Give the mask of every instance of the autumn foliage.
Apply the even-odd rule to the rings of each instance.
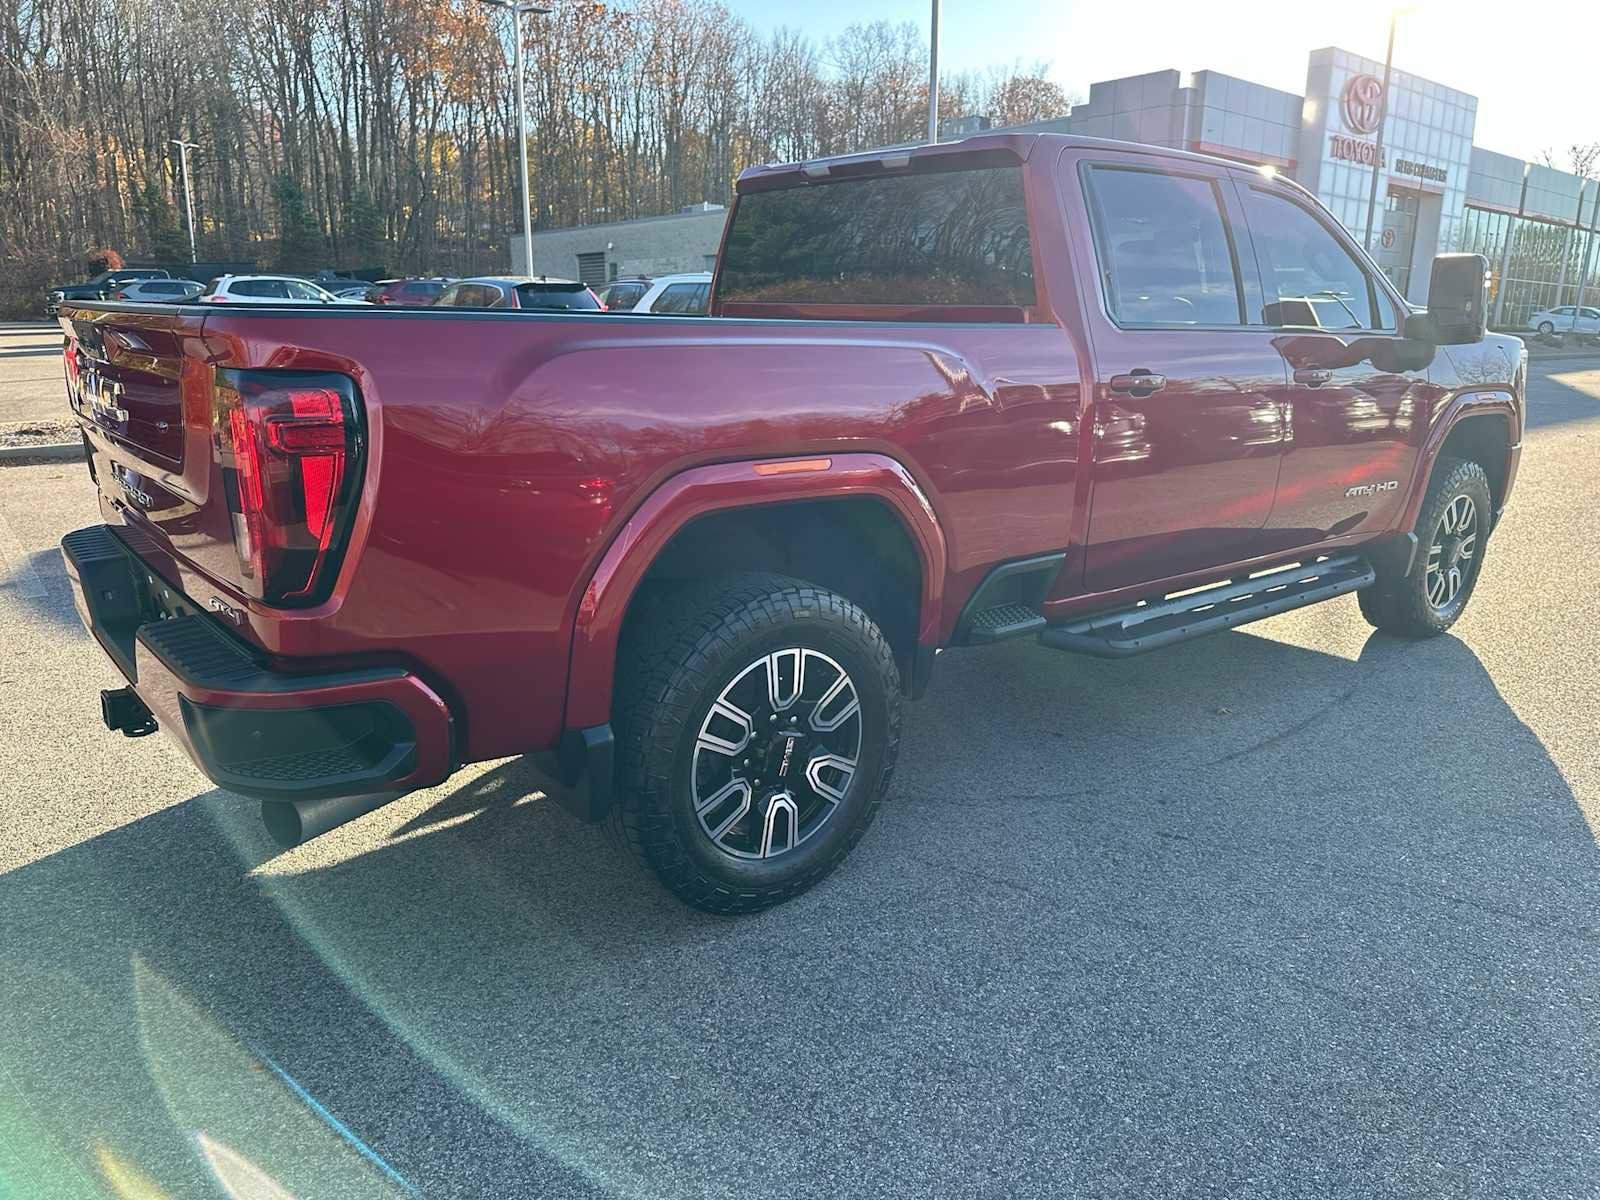
[[[0,283],[64,276],[85,244],[119,246],[137,262],[184,241],[182,179],[173,138],[199,143],[190,160],[199,258],[256,261],[262,266],[369,265],[394,270],[462,273],[502,267],[519,220],[509,15],[474,0],[24,0],[0,10]],[[916,139],[926,125],[926,51],[921,30],[911,25],[860,24],[822,43],[789,30],[760,33],[714,0],[629,0],[625,3],[558,3],[553,14],[525,18],[533,218],[537,228],[660,214],[703,200],[727,201],[733,177],[749,163],[799,159]],[[1067,100],[1039,69],[1004,68],[950,79],[940,92],[944,114],[986,112],[1005,121],[1059,115]],[[0,291],[0,308],[24,303]]]

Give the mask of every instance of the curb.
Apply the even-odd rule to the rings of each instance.
[[[57,462],[81,460],[85,451],[81,442],[62,443],[0,447],[0,464],[22,461]]]

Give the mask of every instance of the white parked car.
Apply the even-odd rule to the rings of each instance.
[[[1567,305],[1535,312],[1528,320],[1527,328],[1545,335],[1557,332],[1569,332],[1574,330],[1574,316],[1575,306]],[[1600,308],[1585,306],[1580,309],[1575,328],[1578,333],[1600,333]]]
[[[703,315],[707,312],[712,275],[709,271],[659,276],[651,280],[649,288],[630,311],[636,312],[671,313],[682,315]]]
[[[225,275],[212,280],[199,298],[201,302],[270,305],[368,305],[366,300],[341,298],[304,279],[281,275]]]

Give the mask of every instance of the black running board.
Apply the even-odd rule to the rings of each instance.
[[[1047,629],[1039,635],[1040,642],[1053,648],[1104,658],[1125,658],[1217,632],[1355,591],[1374,583],[1376,571],[1363,556],[1349,555],[1340,557],[1325,557],[1172,597],[1081,618]]]

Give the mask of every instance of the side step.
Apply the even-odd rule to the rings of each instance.
[[[1105,658],[1129,657],[1261,619],[1361,589],[1375,582],[1375,570],[1363,556],[1350,555],[1321,558],[1168,598],[1085,617],[1046,629],[1039,637],[1041,643],[1053,648]]]

